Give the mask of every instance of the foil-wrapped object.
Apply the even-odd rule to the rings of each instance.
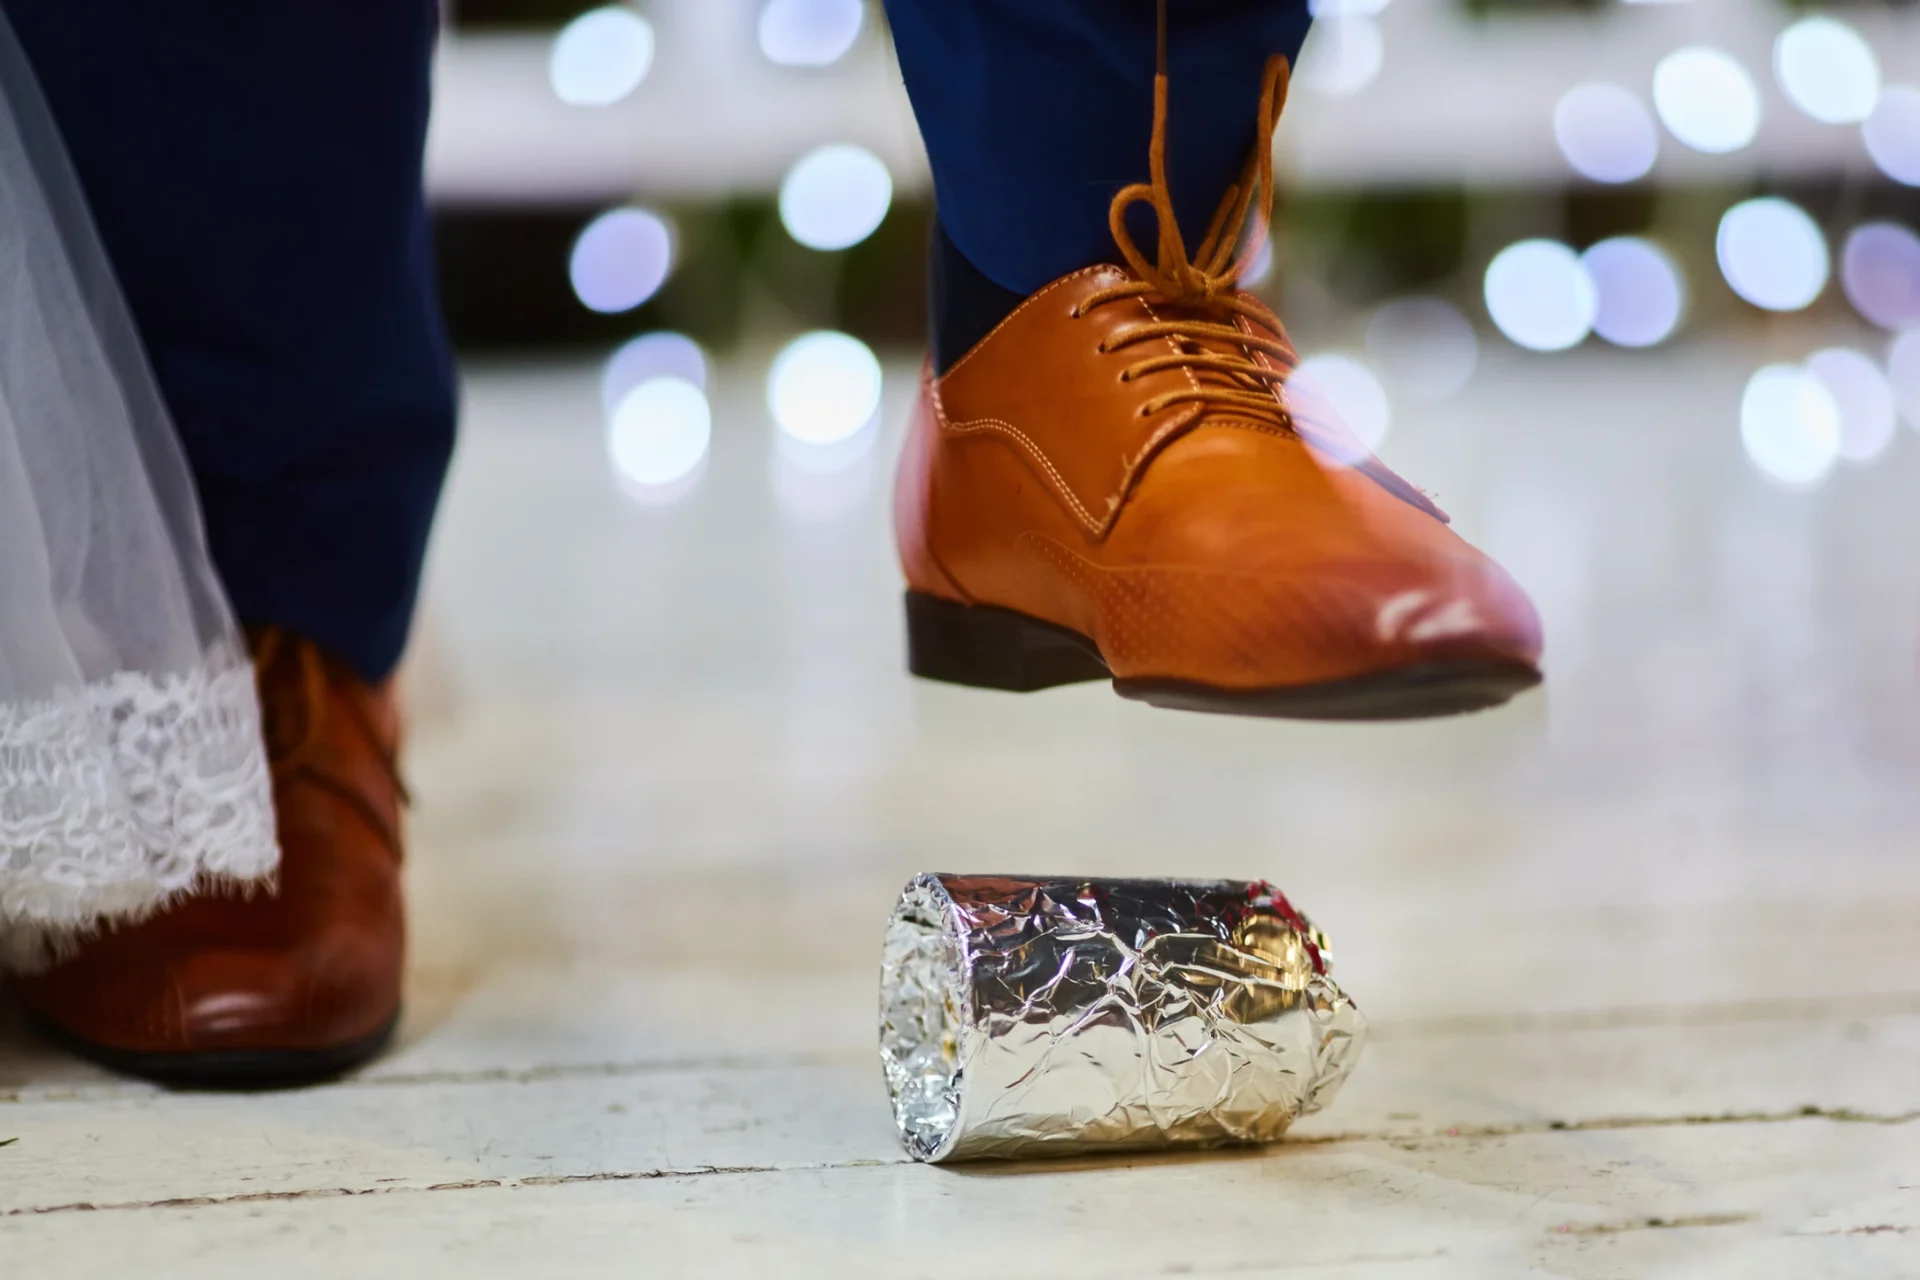
[[[905,888],[886,931],[881,996],[881,1056],[901,1136],[911,1155],[926,1161],[1075,1154],[1090,1151],[1271,1142],[1296,1120],[1327,1105],[1353,1068],[1365,1040],[1365,1019],[1329,976],[1327,940],[1280,893],[1264,882],[1033,878],[923,874]]]

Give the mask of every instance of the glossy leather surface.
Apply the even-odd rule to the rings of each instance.
[[[1189,399],[1155,408],[1155,401],[1233,374],[1177,364],[1132,376],[1145,359],[1203,353],[1203,344],[1175,337],[1113,346],[1131,328],[1174,320],[1221,321],[1284,343],[1284,334],[1247,318],[1133,297],[1082,305],[1129,279],[1118,267],[1096,267],[1068,276],[1035,295],[943,377],[926,381],[903,457],[896,496],[896,529],[910,589],[961,603],[994,605],[1070,629],[1094,641],[1115,677],[1188,681],[1231,691],[1303,686],[1436,663],[1538,664],[1541,626],[1529,600],[1508,575],[1454,532],[1426,496],[1380,464],[1333,415],[1287,384],[1267,414]],[[1244,347],[1234,354],[1279,369],[1290,363]]]
[[[276,887],[211,887],[142,922],[106,931],[50,971],[20,981],[28,1010],[69,1038],[119,1053],[155,1055],[328,1050],[376,1035],[398,1012],[405,934],[400,876],[400,812],[403,794],[393,763],[399,728],[391,687],[371,687],[305,642],[273,633],[255,641],[283,857]]]

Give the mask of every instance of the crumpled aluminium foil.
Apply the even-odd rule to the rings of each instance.
[[[1027,1157],[1157,1147],[1271,1142],[1297,1119],[1327,1106],[1357,1061],[1367,1032],[1364,1018],[1328,975],[1327,941],[1281,894],[1263,882],[1063,879],[923,874],[905,888],[887,930],[881,992],[881,1056],[903,1142],[914,1157],[931,1162],[992,1157]]]

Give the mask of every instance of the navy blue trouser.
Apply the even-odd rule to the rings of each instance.
[[[1108,228],[1108,205],[1121,186],[1147,180],[1156,57],[1156,0],[886,0],[902,71],[931,160],[940,224],[964,257],[996,284],[1024,296],[1078,267],[1116,258]],[[1197,247],[1226,188],[1236,179],[1254,141],[1264,66],[1274,52],[1294,60],[1309,30],[1308,0],[1169,0],[1169,177],[1189,251]],[[1141,245],[1154,244],[1150,215],[1134,234]]]
[[[3,0],[52,106],[178,426],[199,486],[215,561],[243,622],[288,626],[343,656],[370,680],[390,672],[405,642],[431,519],[453,442],[454,377],[436,305],[421,170],[437,4],[423,0]],[[1154,0],[887,0],[905,77],[932,159],[942,226],[967,259],[998,285],[1024,294],[1081,265],[1111,257],[1106,206],[1119,186],[1146,178],[1154,52]],[[1269,53],[1295,54],[1308,26],[1305,0],[1172,0],[1170,160],[1180,218],[1196,241],[1252,142],[1262,66]]]
[[[242,621],[296,629],[377,679],[392,669],[407,637],[428,531],[453,442],[456,388],[438,308],[420,171],[429,103],[429,61],[439,19],[436,0],[1,0],[43,85],[197,478],[213,557]]]

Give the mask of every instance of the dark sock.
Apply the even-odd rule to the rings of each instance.
[[[930,331],[936,374],[944,374],[1025,300],[1024,296],[995,283],[960,253],[936,218],[929,250],[929,285]]]

